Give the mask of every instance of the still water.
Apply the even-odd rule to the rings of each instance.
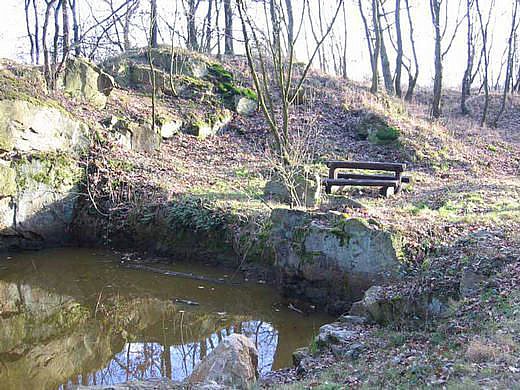
[[[258,347],[260,372],[291,366],[291,354],[296,348],[308,345],[312,337],[321,325],[332,320],[328,316],[319,314],[304,316],[289,309],[274,288],[253,283],[230,283],[231,275],[213,268],[180,262],[152,267],[171,271],[196,274],[209,280],[196,280],[142,270],[129,269],[120,263],[120,257],[111,252],[85,249],[60,249],[0,256],[0,388],[5,389],[68,389],[76,384],[93,385],[109,385],[127,381],[166,376],[178,381],[188,376],[196,364],[214,348],[227,335],[238,332],[249,336]]]

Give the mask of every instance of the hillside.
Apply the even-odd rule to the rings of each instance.
[[[520,298],[518,294],[520,271],[520,100],[513,96],[498,129],[478,126],[481,96],[470,100],[471,116],[458,115],[456,98],[447,92],[443,118],[433,123],[429,118],[426,92],[410,104],[388,96],[370,94],[364,85],[312,72],[304,85],[304,95],[292,113],[291,124],[311,140],[312,168],[326,176],[326,159],[404,162],[413,181],[401,194],[388,198],[380,197],[375,189],[349,188],[304,211],[316,219],[331,213],[344,219],[370,221],[402,239],[400,279],[378,284],[385,288],[384,302],[402,302],[391,315],[382,315],[382,324],[350,324],[345,320],[342,326],[356,332],[356,342],[361,343],[360,354],[311,342],[305,366],[270,374],[262,385],[293,388],[398,387],[446,386],[450,388],[511,388],[520,384]],[[81,135],[89,139],[90,147],[71,156],[80,173],[53,175],[61,151],[7,145],[12,127],[0,127],[0,167],[16,170],[18,198],[22,198],[26,163],[51,161],[46,174],[60,185],[74,186],[79,193],[70,227],[75,242],[109,246],[127,251],[167,256],[177,252],[195,258],[233,258],[233,265],[253,274],[271,275],[273,266],[268,239],[272,210],[289,207],[265,198],[263,189],[274,173],[268,149],[269,131],[256,102],[243,58],[225,62],[179,50],[174,60],[164,48],[156,52],[157,99],[155,125],[151,124],[150,74],[141,51],[128,53],[99,65],[86,64],[81,72],[107,73],[115,81],[102,104],[94,104],[83,86],[74,88],[71,75],[57,92],[47,92],[35,70],[6,62],[0,66],[0,103],[19,101],[53,110],[88,127]],[[36,240],[26,231],[5,229],[2,224],[1,246],[31,247]],[[417,316],[408,307],[430,305],[434,298],[442,301],[442,314]],[[0,180],[1,201],[15,194]],[[172,62],[177,66],[174,89],[167,73]],[[0,107],[0,123],[12,113],[12,108]],[[328,307],[318,299],[314,304],[320,310]],[[34,173],[29,179],[38,182],[41,177]]]

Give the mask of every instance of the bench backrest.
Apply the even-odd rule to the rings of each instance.
[[[406,164],[398,163],[367,162],[351,161],[327,161],[326,164],[329,169],[358,169],[371,170],[390,171],[398,173],[403,173],[406,169]]]

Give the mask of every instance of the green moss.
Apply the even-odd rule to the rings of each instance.
[[[63,113],[70,117],[70,114],[56,101],[47,96],[43,86],[33,80],[23,77],[17,76],[10,72],[4,71],[0,71],[0,100],[19,100],[26,101],[36,106],[41,106],[58,109]],[[3,135],[0,134],[0,147],[2,147],[2,141]]]
[[[372,142],[379,144],[388,144],[397,141],[400,135],[400,130],[396,127],[390,126],[388,125],[384,127],[379,127],[376,131],[370,134],[369,139]]]
[[[0,198],[2,197],[15,195],[16,191],[16,171],[10,167],[0,164]]]
[[[220,82],[228,83],[232,83],[234,79],[234,77],[232,73],[228,71],[219,63],[213,63],[209,65],[208,69],[210,76]]]
[[[28,157],[24,156],[16,163],[17,179],[17,184],[19,188],[24,189],[30,186],[32,182],[41,183],[56,189],[74,185],[80,181],[82,176],[82,171],[78,168],[74,159],[66,155],[58,153],[40,153]]]

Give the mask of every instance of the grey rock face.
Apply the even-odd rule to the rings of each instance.
[[[345,312],[353,301],[361,298],[365,290],[379,282],[398,278],[400,266],[398,256],[400,241],[389,232],[384,230],[379,226],[360,219],[350,219],[334,214],[314,214],[302,211],[285,209],[274,209],[271,216],[272,224],[270,241],[275,255],[275,266],[282,282],[282,286],[289,295],[301,296],[321,306],[327,305],[328,311],[340,314]]]
[[[107,102],[107,98],[115,87],[114,79],[109,75],[87,60],[82,58],[77,58],[68,60],[62,82],[64,91],[74,98],[78,98],[83,99],[90,103],[94,106],[100,108],[104,108]]]
[[[0,104],[0,151],[39,152],[62,152],[76,154],[87,148],[89,144],[87,126],[73,119],[66,113],[58,108],[35,104],[22,100],[2,100]]]

